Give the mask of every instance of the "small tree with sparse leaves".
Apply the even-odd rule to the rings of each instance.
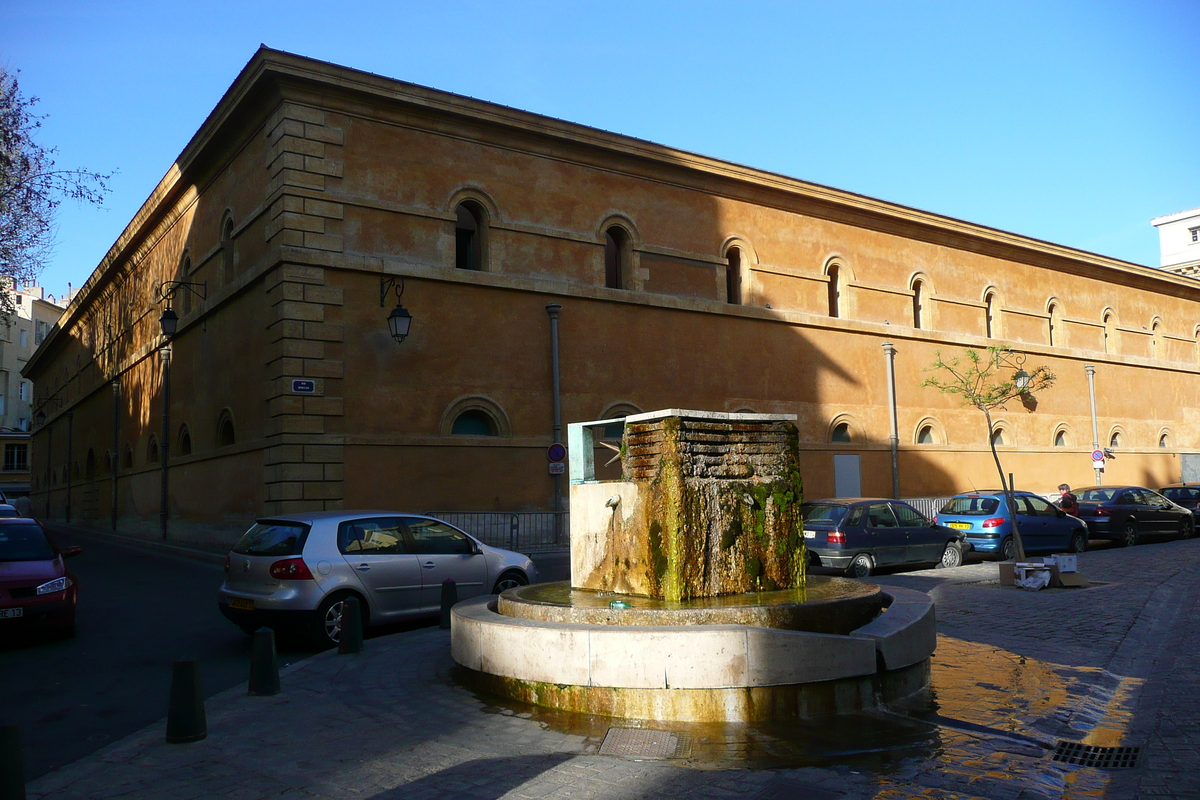
[[[987,424],[989,445],[1005,495],[1012,529],[1016,560],[1024,560],[1025,553],[1018,526],[1013,493],[1007,481],[995,444],[995,428],[992,411],[1004,408],[1011,400],[1031,398],[1038,392],[1051,387],[1057,378],[1046,366],[1035,366],[1026,373],[1028,379],[1024,386],[1016,385],[1019,367],[1015,367],[1014,352],[1010,348],[992,346],[983,352],[966,347],[964,356],[943,357],[941,351],[935,352],[935,361],[924,371],[935,373],[920,384],[946,394],[958,396],[963,405],[974,407],[983,413]]]
[[[35,141],[35,135],[44,117],[32,113],[37,97],[25,98],[20,91],[16,75],[0,67],[0,287],[13,288],[36,283],[53,248],[56,210],[64,198],[99,206],[109,190],[107,183],[112,176],[81,169],[63,169],[54,160],[55,148],[46,149]],[[15,309],[14,297],[10,291],[0,291],[0,314],[11,314]]]

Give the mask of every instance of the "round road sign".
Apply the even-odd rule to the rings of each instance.
[[[547,448],[547,457],[550,462],[562,462],[566,456],[566,447],[560,443],[555,443]]]
[[[1106,459],[1103,450],[1098,449],[1092,451],[1091,457],[1094,462],[1102,462]]]

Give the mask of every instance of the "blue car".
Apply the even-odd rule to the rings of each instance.
[[[956,495],[947,502],[934,518],[938,524],[963,532],[974,550],[1001,560],[1012,560],[1015,556],[1015,544],[1004,490],[985,490]],[[1026,553],[1083,552],[1088,544],[1088,526],[1083,520],[1067,514],[1041,497],[1029,492],[1019,491],[1013,493],[1016,504],[1016,515],[1023,545]]]

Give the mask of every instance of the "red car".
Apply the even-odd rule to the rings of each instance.
[[[69,637],[75,634],[77,595],[77,579],[65,566],[65,559],[80,554],[81,548],[76,546],[59,549],[48,536],[40,523],[29,518],[0,518],[0,632],[18,627],[28,629],[49,628]]]

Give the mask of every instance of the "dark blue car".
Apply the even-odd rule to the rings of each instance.
[[[949,500],[934,518],[939,524],[963,532],[974,550],[1001,560],[1012,560],[1015,556],[1015,544],[1004,490],[985,490],[957,495]],[[1029,492],[1013,492],[1016,503],[1017,520],[1024,548],[1027,553],[1084,552],[1088,541],[1088,528],[1084,520],[1067,514],[1041,497]]]
[[[1170,537],[1189,538],[1194,534],[1195,520],[1192,512],[1156,492],[1141,486],[1095,486],[1077,489],[1081,517],[1085,520],[1092,538],[1109,539],[1121,546],[1132,546],[1149,537]]]
[[[844,499],[840,498],[805,503],[802,508],[805,541],[811,565],[842,570],[851,577],[865,578],[878,568],[914,564],[940,564],[947,567],[959,566],[969,547],[955,531],[936,525],[906,503],[895,500],[872,498]]]

